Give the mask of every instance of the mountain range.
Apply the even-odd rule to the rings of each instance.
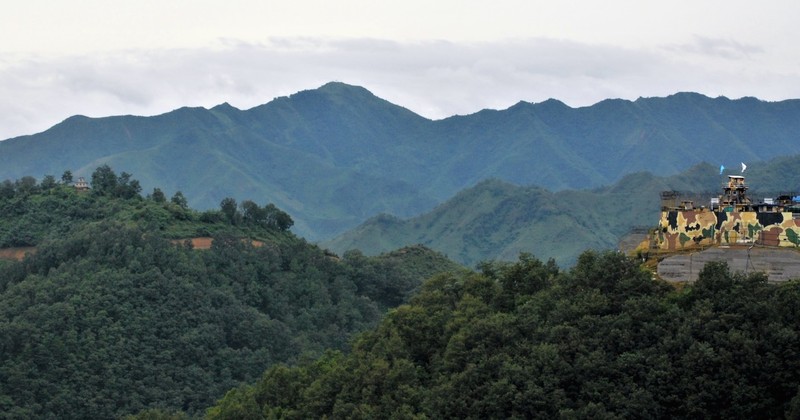
[[[570,266],[585,249],[614,249],[627,233],[654,227],[659,221],[660,193],[667,190],[678,191],[684,198],[694,200],[697,205],[708,205],[710,197],[717,196],[730,171],[720,174],[719,168],[707,163],[702,163],[673,176],[657,176],[647,172],[631,173],[609,186],[594,189],[550,191],[537,186],[520,186],[496,179],[484,181],[459,193],[429,212],[407,219],[384,214],[371,218],[361,225],[321,245],[339,253],[356,248],[370,256],[412,244],[423,244],[447,255],[454,260],[469,266],[488,260],[515,260],[522,251],[543,259],[553,258],[560,266]],[[753,198],[773,197],[783,192],[797,192],[800,185],[800,154],[751,164],[746,173]],[[639,240],[645,238],[643,233],[637,236]]]
[[[430,210],[461,191],[489,178],[519,185],[534,185],[554,191],[596,188],[616,182],[629,173],[646,170],[656,175],[672,175],[701,162],[730,165],[800,153],[800,100],[766,102],[753,98],[710,98],[696,93],[680,93],[664,98],[641,98],[635,101],[607,100],[588,107],[572,108],[554,99],[536,104],[521,102],[505,110],[487,110],[433,121],[377,97],[364,88],[336,82],[274,100],[246,111],[224,104],[211,108],[182,108],[156,117],[118,116],[99,118],[74,116],[41,133],[0,141],[0,179],[61,174],[65,169],[83,177],[102,164],[137,175],[146,192],[157,184],[169,194],[180,190],[194,208],[216,208],[223,198],[251,199],[262,204],[270,202],[293,215],[295,232],[311,240],[331,239],[381,212],[406,219]]]

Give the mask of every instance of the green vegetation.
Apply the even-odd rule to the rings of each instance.
[[[274,366],[254,385],[235,388],[207,412],[210,419],[274,418],[300,419],[311,418],[784,418],[800,416],[800,358],[796,357],[800,341],[800,282],[769,285],[762,274],[732,274],[722,262],[706,265],[697,283],[678,290],[655,280],[633,260],[617,253],[582,253],[573,269],[561,271],[554,265],[523,254],[517,263],[482,263],[480,273],[438,275],[426,282],[409,303],[390,311],[377,328],[358,337],[348,354],[335,351],[295,367]]]
[[[682,181],[678,178],[661,178],[645,173],[631,174],[612,186],[594,190],[551,192],[538,187],[521,187],[497,180],[488,180],[463,191],[428,213],[406,220],[384,216],[374,218],[323,245],[337,252],[353,249],[360,249],[367,254],[377,253],[414,243],[421,243],[445,254],[468,267],[485,260],[513,260],[521,252],[530,252],[542,258],[554,258],[560,266],[573,265],[578,257],[585,249],[614,249],[620,238],[635,226],[650,226],[658,222],[659,192],[669,189],[692,189],[687,184],[694,181],[697,189],[706,190],[702,182],[715,169],[703,164],[704,176],[688,176]]]
[[[616,252],[583,252],[568,271],[523,253],[517,262],[482,262],[473,273],[423,246],[411,246],[373,257],[351,250],[338,257],[291,234],[292,218],[273,205],[224,198],[217,209],[198,212],[187,207],[186,197],[176,192],[169,198],[159,188],[142,198],[138,181],[103,165],[92,174],[92,190],[80,192],[68,184],[71,172],[37,181],[29,177],[0,184],[0,237],[4,245],[35,246],[37,250],[20,261],[0,261],[0,412],[7,418],[100,418],[179,419],[204,415],[210,418],[502,418],[561,417],[793,418],[800,415],[800,323],[800,282],[768,285],[764,275],[730,273],[726,265],[713,262],[704,268],[697,283],[677,289],[656,280],[635,261]],[[479,201],[460,196],[459,209],[497,214],[497,219],[476,217],[490,230],[501,230],[507,221],[524,224],[528,208],[540,215],[564,213],[559,206],[538,204],[552,192],[531,188],[518,195],[514,186],[490,180],[479,187]],[[662,179],[638,173],[605,190],[555,193],[571,207],[596,193],[625,195],[632,186],[660,185]],[[214,238],[208,250],[195,249],[187,239],[202,234]],[[387,229],[401,220],[382,216],[378,221]],[[507,203],[500,211],[493,210],[494,202]]]
[[[520,252],[529,252],[543,259],[554,258],[560,266],[571,266],[585,249],[615,249],[621,238],[633,228],[654,227],[659,221],[660,193],[666,190],[679,190],[698,205],[707,205],[710,197],[718,195],[725,176],[719,175],[718,168],[709,164],[699,164],[680,174],[668,177],[660,177],[644,172],[627,175],[612,185],[591,190],[566,190],[554,192],[533,186],[524,187],[497,180],[487,180],[463,191],[427,213],[408,219],[382,215],[369,219],[361,225],[329,241],[323,241],[322,245],[336,252],[344,252],[349,249],[359,249],[369,256],[411,244],[420,243],[445,254],[468,267],[485,260],[514,260]],[[747,176],[752,198],[774,196],[780,192],[795,191],[800,177],[787,169],[791,163],[800,168],[800,155],[790,158],[782,158],[767,162],[753,162]]]
[[[130,226],[139,226],[150,231],[157,231],[166,238],[181,239],[200,236],[208,236],[221,231],[255,239],[266,239],[275,238],[277,233],[287,231],[293,224],[291,217],[271,204],[262,207],[247,199],[239,207],[231,197],[222,201],[220,210],[195,211],[187,207],[186,199],[179,190],[168,202],[160,189],[155,188],[153,193],[145,198],[140,196],[141,188],[138,181],[131,178],[130,174],[123,172],[119,176],[106,164],[93,171],[90,191],[79,191],[68,183],[56,183],[53,176],[45,176],[41,184],[37,184],[35,178],[28,176],[14,182],[7,180],[0,183],[0,239],[0,248],[9,247],[35,246],[48,237],[57,237],[90,223],[114,221]],[[66,171],[62,179],[71,179],[71,171]],[[232,212],[224,207],[226,203],[233,205]]]
[[[157,187],[170,191],[182,191],[194,209],[215,209],[224,197],[240,200],[264,196],[294,217],[296,233],[311,240],[327,240],[382,212],[405,218],[430,210],[437,204],[486,179],[495,178],[518,185],[535,185],[552,190],[596,188],[614,183],[627,174],[646,170],[658,175],[675,174],[703,161],[718,167],[800,153],[800,101],[763,102],[752,98],[734,100],[684,93],[662,98],[642,98],[635,101],[609,100],[587,107],[571,108],[555,100],[534,104],[521,102],[503,111],[485,110],[474,114],[431,121],[379,98],[360,87],[331,82],[319,88],[297,93],[248,110],[239,110],[225,104],[210,109],[184,108],[153,117],[124,116],[101,118],[73,117],[41,133],[0,142],[0,179],[59,172],[66,168],[75,168],[73,176],[85,176],[102,162],[137,175],[145,192]]]
[[[425,278],[438,271],[460,268],[440,255],[419,246],[376,257],[365,257],[355,251],[339,258],[290,234],[291,218],[274,206],[226,202],[222,209],[197,212],[188,208],[177,192],[170,200],[157,190],[144,199],[139,195],[136,181],[103,165],[94,172],[91,191],[82,192],[48,177],[44,185],[24,180],[4,184],[7,194],[0,196],[0,223],[3,245],[36,245],[36,252],[19,262],[5,261],[0,265],[0,412],[3,418],[114,418],[141,412],[142,418],[169,418],[174,411],[196,416],[230,389],[254,381],[274,363],[292,363],[316,357],[328,349],[344,350],[353,333],[375,326],[386,309],[404,302]],[[196,250],[184,239],[201,234],[214,237],[209,250]]]

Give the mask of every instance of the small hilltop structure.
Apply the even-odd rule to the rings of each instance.
[[[89,188],[89,183],[86,181],[84,177],[79,177],[77,181],[74,184],[74,186],[75,190],[80,192],[83,191],[89,191],[90,187]]]

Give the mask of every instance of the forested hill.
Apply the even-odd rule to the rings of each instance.
[[[427,211],[459,191],[491,177],[519,185],[535,185],[552,190],[592,188],[613,183],[628,173],[646,170],[658,175],[672,175],[702,161],[726,166],[800,152],[800,101],[765,102],[752,98],[733,100],[683,92],[664,98],[642,98],[635,101],[609,100],[588,107],[571,108],[553,99],[537,104],[522,102],[502,111],[484,110],[474,114],[431,121],[375,96],[363,88],[332,82],[319,88],[276,99],[264,105],[241,111],[225,103],[211,109],[183,108],[154,117],[121,116],[102,118],[72,117],[42,133],[0,141],[0,180],[34,174],[57,174],[64,168],[74,168],[76,175],[86,176],[103,162],[138,176],[146,190],[158,186],[171,193],[181,189],[194,208],[214,208],[224,196],[240,200],[262,197],[294,216],[296,233],[313,240],[330,238],[382,212],[408,217]]]
[[[535,186],[519,186],[498,180],[488,180],[462,191],[429,212],[407,219],[384,214],[371,218],[361,225],[321,245],[338,252],[356,248],[370,256],[403,246],[420,243],[439,251],[468,266],[484,260],[514,260],[520,252],[528,252],[544,259],[554,258],[560,266],[570,266],[585,249],[615,249],[622,237],[634,229],[653,227],[658,223],[661,191],[678,190],[701,206],[718,193],[728,174],[720,174],[718,166],[702,163],[674,176],[664,177],[642,172],[627,175],[614,184],[597,189],[551,191]],[[800,191],[800,155],[777,158],[766,162],[751,162],[746,174],[752,198],[773,197],[780,191]]]
[[[586,252],[568,272],[525,255],[516,263],[483,264],[480,273],[438,276],[426,282],[410,303],[391,311],[378,327],[359,337],[348,354],[332,352],[315,361],[291,368],[280,366],[270,369],[257,384],[233,390],[207,412],[210,419],[278,418],[294,419],[345,418],[580,418],[584,419],[629,418],[798,418],[800,414],[800,358],[796,357],[800,340],[800,284],[796,281],[770,286],[762,274],[731,274],[723,263],[711,263],[703,269],[697,282],[680,290],[653,279],[651,273],[641,270],[638,262],[617,253]]]
[[[199,212],[188,208],[184,194],[176,193],[169,199],[158,189],[142,197],[139,182],[126,173],[118,174],[105,165],[92,172],[90,191],[78,191],[70,184],[48,176],[39,184],[31,176],[0,184],[0,239],[4,245],[34,246],[34,251],[21,261],[0,261],[0,418],[18,419],[45,418],[117,418],[151,408],[198,415],[231,388],[254,381],[274,363],[292,363],[321,354],[325,349],[345,349],[352,334],[374,326],[387,309],[404,302],[424,279],[441,270],[461,270],[459,266],[423,247],[410,247],[372,258],[353,251],[340,258],[305,242],[288,231],[292,218],[273,205],[224,199],[216,209]],[[194,249],[187,238],[208,234],[213,240],[209,249]]]

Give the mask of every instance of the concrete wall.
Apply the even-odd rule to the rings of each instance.
[[[732,271],[738,271],[747,273],[756,272],[765,272],[771,282],[780,282],[800,278],[800,252],[792,249],[786,249],[759,247],[713,247],[706,250],[671,256],[658,263],[657,274],[666,281],[696,281],[699,273],[707,262],[714,261],[725,261]]]

